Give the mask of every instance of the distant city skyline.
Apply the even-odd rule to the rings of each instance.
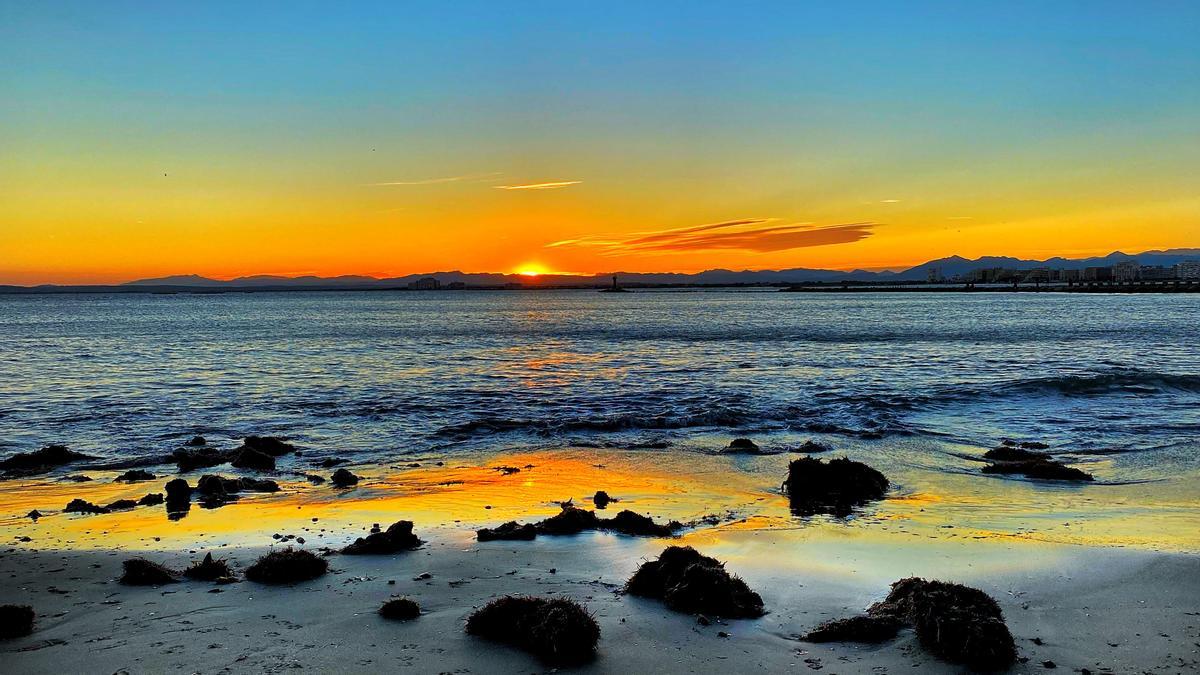
[[[448,268],[502,272],[696,271],[713,268],[897,269],[946,255],[1079,256],[1194,245],[1200,238],[1200,78],[1200,3],[1061,2],[828,4],[580,3],[514,7],[485,2],[414,6],[365,1],[347,6],[216,2],[160,5],[51,2],[4,4],[0,15],[0,283],[111,283],[184,272],[222,278],[256,274],[392,276]]]

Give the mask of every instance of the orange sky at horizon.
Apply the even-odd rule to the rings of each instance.
[[[143,278],[189,273],[222,280],[259,274],[387,277],[441,271],[590,274],[614,272],[696,272],[711,268],[758,269],[813,267],[836,269],[901,269],[943,256],[1010,255],[1023,258],[1078,257],[1199,245],[1191,219],[1200,211],[1200,200],[1077,210],[1059,204],[1038,218],[1032,205],[965,209],[905,191],[816,208],[809,217],[756,197],[744,211],[714,208],[701,200],[655,204],[645,197],[632,207],[648,214],[645,223],[624,224],[617,215],[631,199],[616,187],[579,182],[551,189],[496,190],[488,183],[435,182],[398,186],[353,186],[330,198],[306,198],[295,206],[270,191],[225,195],[171,176],[160,176],[163,187],[140,187],[137,195],[103,197],[103,191],[129,192],[113,186],[80,193],[59,190],[14,215],[30,224],[23,229],[0,231],[0,284],[117,283]],[[92,201],[93,216],[84,224],[76,214],[85,201]],[[12,202],[2,210],[12,223]]]
[[[262,274],[387,277],[430,272],[696,272],[708,269],[900,269],[945,256],[1081,257],[1200,245],[1200,43],[1193,34],[1200,7],[1102,6],[910,3],[853,8],[815,3],[768,3],[755,11],[702,3],[559,4],[525,12],[487,3],[402,8],[385,3],[288,9],[216,1],[134,8],[48,2],[0,7],[0,252],[0,284],[88,284],[187,274],[223,279]]]

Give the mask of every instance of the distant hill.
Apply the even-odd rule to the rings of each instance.
[[[614,275],[623,286],[775,284],[853,281],[919,281],[927,279],[930,270],[936,268],[940,276],[947,278],[964,275],[974,270],[1000,267],[1019,269],[1046,267],[1053,269],[1080,269],[1096,266],[1109,266],[1126,261],[1169,267],[1186,260],[1200,260],[1200,249],[1169,249],[1130,254],[1117,251],[1102,257],[1074,259],[1055,257],[1044,260],[1033,260],[999,256],[985,256],[973,260],[958,256],[936,259],[899,271],[835,270],[803,268],[776,270],[742,270],[714,269],[696,273],[663,273],[613,272],[587,276],[565,275],[542,275],[532,277],[514,274],[449,271],[414,274],[389,278],[347,275],[338,277],[255,275],[226,280],[217,280],[197,275],[178,275],[138,280],[118,285],[59,286],[47,285],[32,287],[0,286],[0,293],[81,291],[86,292],[157,292],[243,290],[360,290],[404,288],[417,279],[433,277],[443,284],[461,283],[469,287],[502,287],[512,284],[543,287],[599,287],[609,285]]]
[[[128,282],[123,286],[173,286],[196,287],[218,287],[235,286],[239,287],[312,286],[322,286],[352,284],[371,284],[380,280],[372,277],[360,276],[319,277],[315,276],[289,277],[273,275],[260,275],[241,277],[226,281],[212,279],[197,275],[176,275],[173,276],[145,279]]]
[[[1109,266],[1126,261],[1135,261],[1143,265],[1158,265],[1169,267],[1186,260],[1200,260],[1200,249],[1170,249],[1148,251],[1135,254],[1114,252],[1106,256],[1075,259],[1055,257],[1044,260],[1033,260],[996,256],[987,256],[972,260],[957,256],[933,260],[897,273],[894,278],[898,280],[918,280],[927,278],[929,269],[937,268],[942,276],[948,278],[961,275],[974,270],[1000,267],[1022,269],[1045,267],[1053,269],[1083,269],[1087,267]]]
[[[176,286],[205,287],[220,286],[227,282],[216,280],[193,274],[194,275],[178,275],[156,278],[138,280],[129,282],[122,285],[135,286]]]

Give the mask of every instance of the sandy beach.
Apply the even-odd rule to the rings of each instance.
[[[984,589],[1001,604],[1023,660],[1011,672],[1040,672],[1049,660],[1065,671],[1191,673],[1200,665],[1200,619],[1195,601],[1200,595],[1200,566],[1194,558],[1180,555],[1027,544],[909,544],[882,538],[868,542],[782,536],[773,532],[743,532],[717,538],[702,534],[684,540],[731,561],[728,565],[763,595],[769,613],[761,619],[699,625],[694,617],[670,612],[659,603],[621,595],[620,587],[641,559],[656,555],[665,542],[592,534],[530,542],[476,543],[460,532],[428,531],[429,544],[420,550],[392,556],[331,558],[332,575],[288,587],[190,582],[154,588],[125,587],[116,583],[124,551],[6,551],[0,559],[6,600],[36,605],[40,616],[35,635],[2,645],[11,672],[274,672],[299,668],[328,672],[371,672],[405,666],[417,672],[543,672],[550,668],[525,653],[467,636],[462,629],[467,614],[490,599],[503,594],[564,595],[585,603],[603,629],[598,658],[578,672],[808,672],[962,672],[962,668],[925,655],[909,631],[893,643],[878,646],[804,643],[795,638],[821,621],[854,613],[884,596],[889,580],[912,574],[955,580]],[[399,623],[379,618],[375,609],[394,594],[419,601],[424,614],[417,620]],[[179,568],[198,556],[181,550],[146,555]],[[263,549],[243,548],[221,551],[243,567]],[[911,554],[895,559],[898,548]]]
[[[974,585],[995,598],[1016,641],[1020,659],[1011,672],[1039,672],[1053,665],[1071,672],[1190,672],[1200,664],[1200,559],[1178,546],[1123,548],[1104,538],[1058,539],[1054,528],[1005,533],[958,517],[973,501],[945,484],[929,493],[911,476],[886,499],[845,518],[795,518],[770,482],[788,456],[737,457],[710,455],[671,459],[625,452],[581,449],[505,456],[484,461],[397,467],[354,467],[364,480],[350,491],[285,481],[279,494],[251,494],[216,510],[193,505],[185,518],[168,522],[160,506],[99,515],[51,514],[37,521],[11,516],[3,521],[14,545],[0,554],[3,601],[36,607],[36,632],[0,645],[16,672],[270,672],[301,667],[326,672],[378,672],[380,668],[411,667],[416,672],[542,672],[553,668],[529,654],[464,634],[465,618],[489,600],[507,594],[571,597],[592,611],[602,630],[597,658],[578,672],[865,672],[962,672],[922,650],[911,630],[884,644],[806,643],[798,638],[825,620],[857,614],[886,595],[890,582],[913,575]],[[179,570],[211,551],[241,571],[271,547],[296,546],[323,553],[339,549],[376,523],[387,524],[410,518],[424,544],[415,551],[376,556],[328,555],[331,574],[292,586],[188,581],[154,588],[117,584],[123,560],[141,555]],[[721,560],[763,597],[766,616],[701,624],[695,616],[670,611],[661,603],[621,593],[637,566],[671,544],[690,545]],[[650,538],[591,532],[519,542],[476,542],[473,529],[509,520],[533,521],[558,512],[557,497],[591,508],[587,493],[603,485],[627,508],[688,525],[677,538]],[[129,485],[93,471],[94,481],[75,484],[47,478],[8,482],[0,506],[10,515],[82,495],[99,502],[160,489],[162,480]],[[378,607],[392,596],[410,597],[423,608],[419,619],[396,623],[377,616]],[[1006,490],[1028,487],[1026,483],[975,477]]]

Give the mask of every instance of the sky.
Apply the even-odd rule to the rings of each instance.
[[[945,255],[1079,256],[1200,245],[1200,2],[1181,2],[581,2],[559,3],[70,2],[0,0],[0,283],[102,283],[173,274],[392,275],[459,269],[480,272],[698,271],[703,269],[900,268]]]

